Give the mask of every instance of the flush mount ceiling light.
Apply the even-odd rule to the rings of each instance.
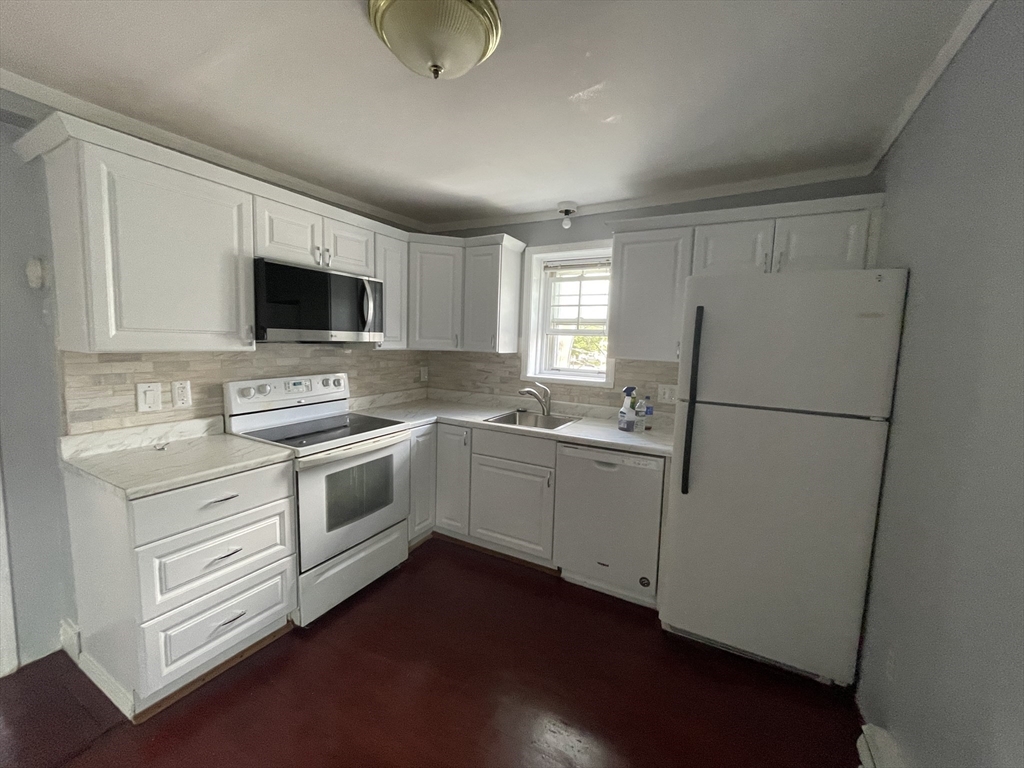
[[[435,79],[455,79],[489,57],[498,44],[501,32],[499,15],[494,0],[368,0],[369,18],[379,37],[405,66],[417,74]]]
[[[562,228],[569,229],[571,226],[571,221],[570,216],[576,213],[578,209],[578,204],[574,201],[563,201],[558,204],[558,213],[563,216],[562,223]]]

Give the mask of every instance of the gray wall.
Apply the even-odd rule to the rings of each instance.
[[[913,766],[1024,766],[1024,376],[1024,3],[1002,0],[992,8],[919,109],[885,161],[886,205],[881,247],[883,265],[910,267],[908,307],[869,601],[859,698],[866,720],[889,727]]]
[[[0,462],[8,528],[16,627],[22,665],[60,648],[59,623],[64,616],[73,616],[73,595],[64,492],[58,466],[58,439],[60,423],[60,404],[50,294],[29,289],[25,274],[25,261],[35,257],[50,257],[50,247],[43,171],[40,160],[26,166],[14,155],[11,145],[22,131],[0,122]]]
[[[875,175],[732,196],[706,199],[682,203],[592,215],[581,214],[573,217],[571,229],[562,229],[561,220],[556,220],[464,230],[444,234],[466,237],[489,234],[499,231],[509,234],[531,246],[577,243],[611,238],[612,231],[606,222],[617,220],[714,210],[880,192],[883,188],[881,176]]]

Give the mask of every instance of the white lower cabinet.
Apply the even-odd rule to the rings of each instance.
[[[472,461],[472,486],[470,510],[470,534],[474,537],[546,560],[551,558],[554,515],[554,469],[520,462],[474,454]]]
[[[434,424],[412,430],[410,465],[411,475],[410,492],[409,541],[428,533],[435,525],[437,475],[437,428]]]
[[[437,476],[438,480],[436,494],[436,527],[465,535],[469,533],[471,454],[471,429],[447,424],[437,424]]]
[[[277,464],[130,501],[120,488],[71,468],[64,472],[75,583],[79,666],[129,719],[284,626],[297,606],[294,485],[291,461]]]

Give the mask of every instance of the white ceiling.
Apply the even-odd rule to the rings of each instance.
[[[553,216],[557,201],[573,198],[586,208],[615,201],[618,208],[681,199],[754,181],[786,176],[770,186],[868,172],[964,34],[962,20],[978,12],[967,0],[670,1],[641,0],[497,0],[504,30],[494,56],[459,80],[433,82],[407,71],[380,42],[369,24],[364,0],[149,0],[0,0],[0,68],[80,99],[369,204],[433,231],[508,220],[537,212]]]

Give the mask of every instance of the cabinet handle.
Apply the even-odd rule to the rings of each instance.
[[[454,339],[454,344],[457,349],[459,346],[459,334],[456,333]]]
[[[772,271],[777,272],[781,272],[781,263],[784,257],[786,252],[784,250],[778,252],[777,256],[777,260],[773,259],[772,267]]]
[[[693,434],[697,393],[700,349],[704,312],[704,306],[700,305],[696,307],[694,323],[691,363],[685,432],[682,462],[681,493],[688,494],[692,451]]]
[[[547,476],[547,486],[549,489],[552,485],[552,474],[554,473],[549,472]]]
[[[219,504],[224,503],[233,499],[238,498],[239,494],[235,493],[216,499],[206,502],[203,506],[203,508]]]
[[[237,621],[246,615],[247,612],[244,610],[235,616],[220,623],[214,630],[214,632],[220,629],[230,625]]]
[[[675,355],[677,362],[680,358],[681,354],[681,341],[677,341]]]
[[[232,557],[243,551],[243,547],[237,547],[225,554],[219,556],[212,559],[209,564],[212,564]]]
[[[492,350],[496,348],[496,336],[492,334],[491,341],[491,346]]]
[[[323,261],[320,246],[314,246],[314,257],[316,262],[318,266],[322,266]]]
[[[330,249],[326,249],[324,250],[326,262],[326,266],[330,268],[333,258]]]

